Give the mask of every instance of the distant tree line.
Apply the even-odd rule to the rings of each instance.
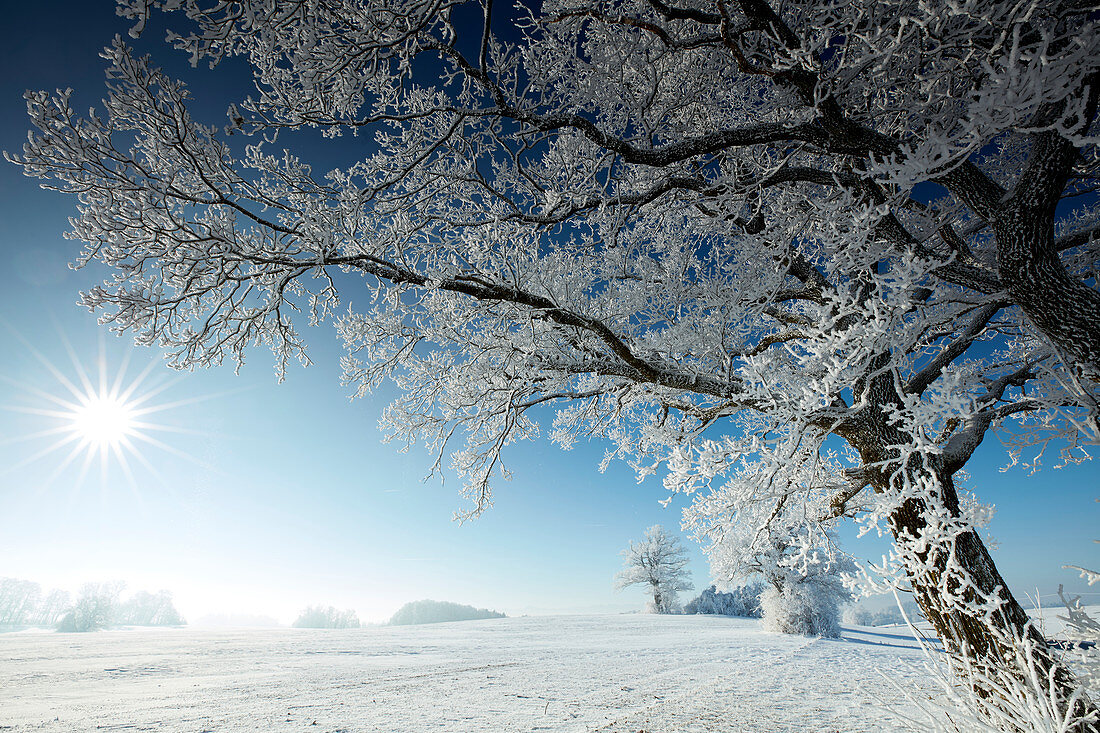
[[[114,621],[117,625],[150,626],[172,626],[185,625],[186,621],[174,606],[171,593],[165,590],[154,593],[139,590],[118,606]]]
[[[455,603],[430,600],[422,600],[408,603],[403,606],[394,614],[389,623],[393,625],[412,625],[482,619],[504,618],[505,614],[493,611]]]
[[[162,590],[156,593],[137,591],[124,601],[119,599],[126,584],[119,582],[84,584],[74,602],[66,591],[52,590],[44,593],[39,583],[11,578],[0,578],[0,627],[56,627],[62,631],[90,631],[111,626],[175,626],[187,623],[175,607],[170,592]]]
[[[903,606],[905,615],[903,616],[902,609],[895,605],[876,611],[857,606],[848,610],[844,616],[845,623],[864,626],[900,625],[905,623],[906,615],[912,623],[923,619],[921,612],[915,601],[904,601]]]
[[[351,610],[340,611],[333,607],[312,606],[305,608],[291,626],[297,628],[328,628],[333,629],[360,628],[360,622],[355,612]]]
[[[52,590],[44,593],[40,585],[36,582],[4,577],[0,581],[0,626],[5,627],[30,626],[54,626],[71,604],[70,594],[64,591]]]

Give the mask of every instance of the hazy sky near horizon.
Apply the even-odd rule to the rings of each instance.
[[[331,326],[310,330],[313,368],[292,368],[285,383],[276,384],[270,354],[257,349],[238,375],[230,366],[191,373],[169,371],[155,350],[133,348],[128,338],[111,335],[75,304],[78,292],[97,283],[103,272],[66,268],[80,246],[62,238],[76,201],[44,190],[7,162],[0,164],[0,411],[0,573],[70,590],[87,581],[126,580],[130,589],[171,589],[182,612],[193,619],[207,613],[264,613],[288,622],[304,605],[321,604],[355,608],[364,620],[382,620],[406,601],[429,597],[503,610],[509,614],[628,610],[642,607],[643,593],[611,589],[621,549],[655,522],[677,529],[685,497],[675,497],[666,509],[659,478],[640,485],[625,464],[596,471],[604,446],[583,444],[566,453],[543,441],[515,446],[506,454],[515,479],[497,486],[496,505],[480,518],[459,525],[450,518],[463,504],[457,479],[420,481],[432,463],[425,450],[382,443],[377,419],[393,393],[387,389],[353,402],[339,382],[340,345]],[[1089,591],[1062,563],[1100,565],[1093,537],[1100,537],[1100,466],[1089,464],[1028,475],[1020,467],[1001,474],[1006,453],[989,438],[968,469],[977,496],[999,509],[990,528],[999,567],[1017,594],[1054,592],[1058,584]],[[127,28],[109,0],[6,4],[6,36],[0,50],[0,149],[17,153],[27,135],[23,90],[74,87],[77,110],[96,104],[103,93],[101,47]],[[70,449],[51,450],[60,435],[40,435],[60,422],[36,411],[54,409],[50,396],[68,398],[64,380],[78,384],[81,373],[113,383],[126,363],[119,385],[129,385],[144,374],[133,394],[147,396],[149,438],[123,466],[113,457],[103,472],[97,457],[84,468],[81,455],[58,472]],[[152,24],[137,47],[153,51],[159,65],[194,82],[196,118],[223,125],[234,69],[190,71],[183,56],[160,43],[165,26]],[[877,559],[887,549],[884,540],[844,531],[845,547],[861,558]],[[690,541],[696,591],[710,583],[705,560]]]

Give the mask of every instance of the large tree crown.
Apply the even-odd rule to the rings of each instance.
[[[808,437],[792,454],[814,462],[831,434],[855,449],[814,491],[830,488],[821,513],[836,517],[856,510],[863,487],[888,485],[890,471],[913,454],[931,455],[947,471],[962,466],[990,428],[1015,420],[1012,439],[1027,444],[1068,436],[1070,448],[1096,439],[1100,299],[1095,288],[1099,35],[1087,3],[911,2],[667,3],[657,0],[501,6],[486,2],[232,2],[123,0],[119,9],[139,34],[157,7],[183,28],[167,37],[197,65],[241,56],[252,66],[257,92],[233,101],[225,128],[199,123],[188,112],[190,91],[117,40],[105,50],[110,89],[101,112],[81,117],[64,94],[27,93],[28,112],[38,130],[13,162],[80,200],[72,236],[87,243],[80,262],[100,259],[116,274],[82,297],[106,322],[166,351],[176,367],[207,366],[268,344],[282,372],[291,360],[308,361],[302,327],[331,321],[348,346],[346,381],[361,394],[392,378],[403,392],[382,419],[394,439],[427,442],[441,461],[457,431],[467,442],[451,455],[478,512],[488,504],[505,445],[546,432],[565,447],[584,435],[603,437],[644,476],[663,468],[669,490],[694,491],[720,477],[738,485],[736,466]],[[324,136],[368,134],[373,148],[362,159],[318,175],[284,133],[312,129]],[[548,406],[556,411],[548,431],[535,416]]]

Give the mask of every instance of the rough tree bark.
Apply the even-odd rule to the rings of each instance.
[[[1051,654],[1041,633],[1029,622],[1029,618],[1004,581],[980,536],[972,529],[960,532],[950,541],[924,542],[930,530],[942,525],[941,517],[958,518],[961,512],[952,470],[939,455],[912,458],[903,466],[896,447],[906,444],[909,438],[889,422],[886,406],[899,400],[891,379],[884,375],[873,379],[866,389],[869,404],[858,421],[851,421],[838,431],[858,452],[864,465],[875,467],[866,474],[875,492],[897,495],[904,487],[929,486],[928,498],[908,498],[890,515],[889,524],[918,604],[949,652],[965,657],[978,669],[1011,670],[1021,682],[1029,677],[1053,680],[1051,691],[1062,704],[1071,699],[1078,685],[1072,671]],[[1077,697],[1070,711],[1079,718],[1093,711],[1100,722],[1100,709],[1088,697]],[[1032,644],[1031,670],[1020,665],[1028,663],[1012,648],[1023,640]],[[1100,723],[1078,725],[1079,733],[1100,733]],[[995,690],[978,690],[985,697],[996,694]]]
[[[891,529],[899,547],[917,557],[919,570],[908,573],[915,599],[949,652],[964,656],[979,668],[1005,669],[1021,658],[1013,647],[1020,642],[1031,644],[1031,662],[1039,680],[1053,679],[1050,692],[1056,695],[1062,710],[1068,709],[1076,719],[1093,712],[1100,718],[1100,709],[1087,697],[1079,697],[1069,704],[1077,683],[1071,670],[1051,654],[1045,640],[1011,592],[996,567],[984,543],[974,530],[961,532],[950,547],[935,546],[930,550],[916,548],[928,524],[927,518],[934,509],[924,502],[909,499],[890,518]],[[942,507],[957,517],[959,509],[958,497],[951,475],[936,470],[934,479],[941,490]],[[1100,723],[1078,725],[1075,729],[1085,733],[1100,733]],[[991,606],[990,600],[997,610],[981,616],[975,611]],[[1017,669],[1016,674],[1022,677],[1027,670]],[[964,585],[962,577],[972,585]]]
[[[1054,237],[1057,209],[1073,167],[1081,153],[1072,143],[1053,131],[1034,136],[1030,161],[1015,189],[1003,201],[992,218],[997,247],[999,277],[1013,300],[1044,335],[1063,352],[1066,362],[1074,365],[1082,377],[1100,384],[1100,292],[1070,275],[1061,261]],[[1098,84],[1093,84],[1085,115],[1090,121],[1095,114]]]

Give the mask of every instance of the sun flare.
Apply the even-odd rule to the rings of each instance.
[[[136,416],[134,408],[123,399],[116,396],[94,394],[85,397],[71,415],[72,427],[82,440],[89,444],[115,446],[125,438],[133,434],[136,427]]]

